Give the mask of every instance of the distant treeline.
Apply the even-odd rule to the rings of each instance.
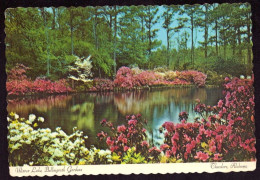
[[[67,77],[68,71],[68,66],[72,64],[75,59],[73,55],[84,57],[92,56],[92,70],[94,77],[113,77],[118,69],[122,66],[137,66],[144,69],[151,69],[157,67],[176,70],[195,69],[205,72],[209,70],[219,73],[228,73],[233,75],[242,74],[250,74],[252,65],[251,18],[251,11],[250,4],[203,4],[205,5],[159,6],[119,6],[55,8],[21,8],[7,9],[5,13],[7,70],[12,69],[18,62],[30,67],[28,76],[34,78],[41,75],[56,79]],[[158,39],[158,23],[166,34],[167,40],[166,46]],[[196,31],[203,33],[202,41],[196,39]]]

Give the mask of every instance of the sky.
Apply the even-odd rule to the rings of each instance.
[[[163,19],[160,19],[159,23],[156,24],[154,28],[159,30],[157,34],[158,34],[158,39],[162,41],[162,44],[166,46],[167,44],[167,40],[166,31],[163,27],[162,29]],[[184,31],[188,31],[186,32],[191,33],[191,30],[186,28],[179,31],[181,32],[178,33],[174,33],[171,39],[171,48],[175,48],[178,49],[176,40],[177,42],[178,35],[181,35]],[[204,41],[203,32],[204,31],[199,31],[197,27],[194,32],[194,45],[197,46],[199,45],[198,41]],[[171,25],[173,27],[174,27],[178,26],[178,22],[179,21],[175,20],[182,16],[181,15],[177,15],[173,18],[175,19]],[[163,6],[159,6],[159,9],[158,14],[161,18],[164,11],[164,7]],[[188,41],[188,47],[190,47],[191,42],[191,38],[189,38]],[[212,31],[209,31],[209,35],[213,33]]]

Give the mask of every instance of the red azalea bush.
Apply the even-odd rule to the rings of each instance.
[[[26,72],[29,68],[21,64],[17,64],[14,68],[9,71],[8,75],[8,79],[6,83],[6,88],[9,95],[20,95],[38,93],[60,93],[69,92],[73,90],[71,88],[67,86],[66,80],[62,79],[58,81],[53,82],[49,80],[37,78],[34,82],[29,78],[26,76]]]
[[[107,122],[105,119],[100,122],[102,126],[109,127],[110,129],[109,135],[105,132],[101,131],[101,132],[97,134],[97,136],[100,140],[104,140],[111,151],[122,157],[127,151],[129,148],[133,148],[134,146],[136,153],[140,153],[145,157],[147,158],[152,156],[154,157],[158,157],[158,156],[161,152],[158,148],[154,147],[152,147],[146,139],[147,139],[146,130],[143,126],[147,123],[146,121],[142,121],[141,116],[139,113],[138,115],[136,115],[126,116],[126,120],[127,122],[126,124],[115,127],[114,126],[111,122]]]
[[[255,149],[254,126],[254,98],[252,82],[251,80],[241,80],[237,78],[230,80],[226,77],[226,83],[224,86],[225,90],[224,91],[225,97],[223,100],[219,100],[218,105],[211,107],[201,103],[199,101],[195,108],[195,110],[202,118],[196,122],[192,123],[186,123],[187,113],[180,113],[180,119],[182,119],[181,124],[175,124],[171,122],[165,122],[162,127],[166,130],[165,134],[165,143],[161,150],[163,150],[167,157],[180,158],[187,162],[193,162],[194,160],[203,161],[218,161],[222,160],[229,161],[243,161],[254,160],[256,149]]]
[[[113,81],[109,79],[95,78],[93,81],[93,87],[89,89],[92,91],[110,91],[114,89],[114,83]]]

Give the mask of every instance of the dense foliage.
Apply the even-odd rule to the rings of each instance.
[[[117,6],[54,8],[11,8],[6,10],[5,19],[7,70],[8,72],[18,63],[31,68],[27,76],[34,79],[38,76],[44,75],[54,80],[65,78],[69,72],[69,66],[76,62],[74,55],[85,58],[91,55],[93,77],[106,78],[111,78],[121,66],[136,65],[143,69],[152,69],[156,67],[165,66],[170,69],[180,71],[194,69],[205,73],[209,70],[214,71],[219,74],[228,73],[234,76],[251,74],[252,63],[251,20],[250,4],[235,3],[233,4],[219,4],[187,5],[179,6],[175,5],[167,6]],[[160,36],[166,32],[165,40]]]

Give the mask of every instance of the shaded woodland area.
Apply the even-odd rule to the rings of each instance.
[[[120,66],[137,67],[144,69],[151,69],[159,67],[172,70],[198,70],[204,73],[211,71],[221,74],[229,73],[233,76],[252,74],[252,66],[251,17],[250,4],[203,4],[205,5],[139,6],[72,7],[68,8],[63,7],[55,8],[18,8],[6,10],[6,40],[7,72],[17,64],[21,63],[30,68],[28,72],[28,77],[46,76],[53,80],[68,77],[68,66],[74,63],[74,55],[85,58],[91,55],[93,77],[106,78],[113,78]],[[167,40],[164,45],[159,37],[159,27],[166,36]],[[196,37],[203,33],[203,37]]]

